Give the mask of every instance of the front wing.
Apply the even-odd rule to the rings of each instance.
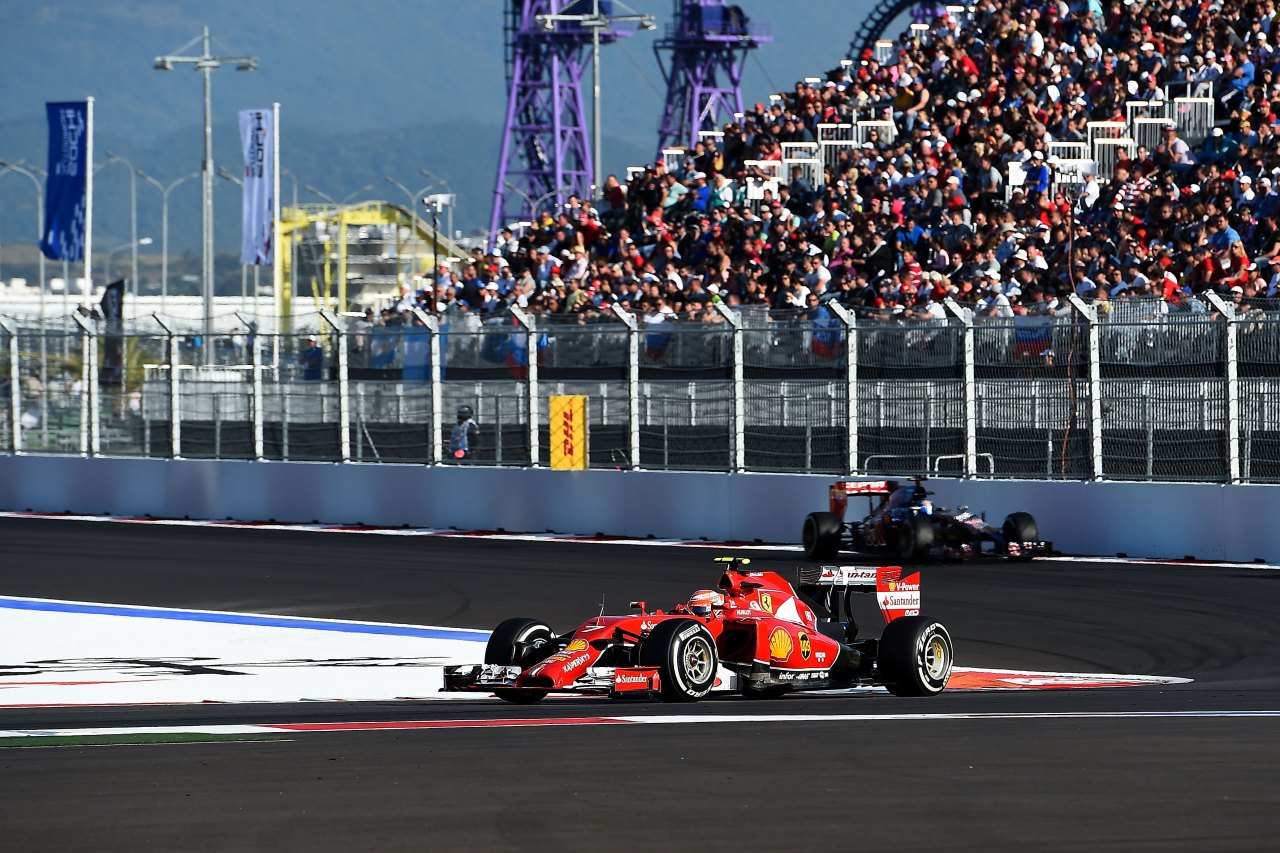
[[[517,681],[522,671],[520,667],[484,664],[445,666],[443,692],[470,692],[491,694],[496,691],[527,690],[531,693],[555,693],[601,695],[613,698],[656,698],[661,691],[661,679],[657,667],[590,667],[570,685],[548,690],[542,687],[530,688],[518,686]],[[717,676],[710,693],[739,693],[748,678],[761,686],[774,685],[810,690],[849,685],[830,683],[827,670],[790,670],[774,668],[760,664],[752,665],[750,674],[742,674],[722,664],[718,666]]]

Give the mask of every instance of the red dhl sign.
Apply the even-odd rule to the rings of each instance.
[[[551,396],[549,409],[550,431],[550,454],[551,468],[558,470],[580,470],[586,468],[587,433],[586,426],[586,397],[578,395]]]

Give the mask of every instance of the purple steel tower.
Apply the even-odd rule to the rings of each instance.
[[[581,85],[593,44],[593,28],[578,21],[557,18],[598,14],[607,21],[612,4],[602,0],[508,0],[506,16],[506,68],[508,100],[489,231],[490,246],[498,230],[509,221],[532,218],[537,212],[561,203],[571,194],[590,199],[593,173],[590,130]],[[610,44],[621,35],[630,35],[607,26],[599,29],[598,44]],[[509,183],[516,191],[508,195]]]
[[[690,146],[696,142],[698,131],[717,128],[723,121],[731,120],[734,112],[743,112],[741,92],[742,71],[749,51],[773,40],[768,26],[750,23],[740,7],[726,4],[723,0],[674,0],[674,22],[667,26],[664,38],[655,43],[654,49],[667,84],[666,104],[659,134],[659,149],[675,146]],[[671,52],[670,67],[664,63],[662,53]]]

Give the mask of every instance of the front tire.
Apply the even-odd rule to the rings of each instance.
[[[812,512],[805,518],[802,534],[802,542],[806,558],[815,561],[827,560],[836,556],[840,548],[843,523],[836,515],[830,512]]]
[[[943,691],[949,680],[954,659],[954,648],[948,632],[941,623],[921,616],[909,616],[897,618],[887,625],[879,641],[877,663],[878,679],[893,695],[907,697],[933,696]]]
[[[545,659],[554,651],[554,635],[549,626],[539,620],[519,617],[505,620],[493,630],[486,647],[484,663],[507,666],[517,666],[526,669]],[[547,691],[516,689],[498,689],[493,692],[500,698],[514,704],[534,704],[549,695]]]
[[[718,668],[718,657],[714,641],[710,633],[703,624],[691,619],[672,619],[658,623],[640,646],[638,660],[640,666],[656,667],[659,671],[662,698],[667,701],[695,701],[706,696],[714,685]]]
[[[935,537],[935,528],[931,517],[923,515],[912,515],[898,526],[896,535],[895,548],[899,559],[905,562],[925,559],[933,546]]]
[[[1024,512],[1014,512],[1007,516],[1002,525],[1002,533],[1006,542],[1039,541],[1038,525],[1031,514]],[[1029,560],[1031,556],[1023,554],[1016,559]]]

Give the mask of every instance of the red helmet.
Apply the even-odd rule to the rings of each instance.
[[[724,607],[724,595],[718,591],[705,589],[696,591],[691,597],[688,603],[689,610],[692,614],[705,617],[710,615],[714,609]]]

